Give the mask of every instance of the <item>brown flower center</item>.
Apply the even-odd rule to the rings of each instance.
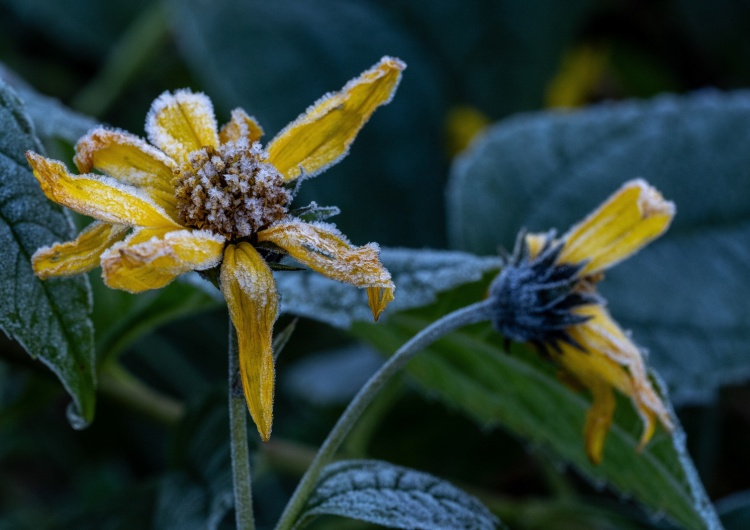
[[[179,220],[187,227],[207,230],[223,235],[229,240],[234,240],[252,235],[285,216],[291,197],[290,191],[284,187],[284,180],[274,166],[266,161],[266,155],[256,141],[251,145],[244,140],[221,145],[217,148],[205,147],[190,154],[189,161],[180,168],[175,190]]]

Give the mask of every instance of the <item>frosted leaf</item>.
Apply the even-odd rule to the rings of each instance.
[[[389,314],[411,308],[418,307],[434,302],[437,294],[461,284],[477,280],[486,272],[501,268],[500,258],[481,257],[459,252],[394,248],[382,248],[380,255],[381,262],[390,272],[396,287],[396,297],[381,318],[387,319]],[[277,273],[276,279],[281,295],[281,311],[320,320],[336,327],[348,328],[355,321],[372,322],[372,314],[367,303],[366,292],[311,272]]]
[[[498,521],[477,499],[443,480],[426,473],[376,460],[351,460],[334,463],[324,469],[313,493],[308,501],[303,514],[295,528],[301,528],[308,521],[316,516],[326,514],[343,516],[393,528],[429,530],[494,530]]]
[[[31,357],[39,359],[55,373],[73,399],[72,420],[75,427],[80,427],[93,420],[95,391],[93,330],[89,317],[91,307],[91,290],[85,274],[74,278],[41,281],[34,276],[31,266],[31,256],[37,248],[72,239],[75,235],[71,221],[63,209],[45,198],[25,159],[25,150],[41,150],[30,121],[13,91],[0,81],[0,211],[0,244],[3,250],[0,260],[0,328],[24,347]]]

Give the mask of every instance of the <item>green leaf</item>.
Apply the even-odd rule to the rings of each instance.
[[[38,280],[33,274],[30,258],[37,248],[74,237],[73,226],[68,216],[61,208],[45,198],[24,157],[25,150],[40,151],[40,145],[34,134],[32,125],[19,100],[12,90],[0,81],[0,200],[0,244],[3,250],[0,260],[0,327],[23,346],[32,357],[40,360],[55,373],[73,399],[68,416],[74,428],[82,428],[92,420],[94,415],[95,389],[93,331],[89,316],[91,308],[91,293],[87,278]]]
[[[607,279],[599,284],[614,317],[633,330],[636,342],[650,350],[653,364],[665,378],[675,403],[708,401],[721,385],[740,382],[750,377],[750,356],[746,355],[750,336],[749,285],[746,266],[750,259],[750,149],[750,92],[721,93],[707,91],[688,96],[663,96],[652,101],[605,104],[572,113],[539,113],[510,119],[494,126],[453,168],[448,196],[450,237],[455,247],[480,254],[493,253],[499,244],[510,248],[520,227],[539,232],[556,226],[561,232],[590,212],[626,180],[643,176],[678,206],[674,223],[664,236],[635,257],[607,272]]]
[[[671,437],[660,429],[641,453],[637,452],[642,423],[628,400],[619,398],[613,425],[606,442],[602,464],[598,466],[591,465],[584,451],[583,430],[585,415],[591,403],[587,395],[576,393],[558,379],[555,367],[527,349],[516,346],[511,354],[504,351],[502,338],[486,323],[464,328],[439,341],[410,361],[407,370],[429,395],[436,395],[448,404],[461,410],[486,427],[503,427],[534,448],[542,448],[576,469],[595,484],[608,485],[622,496],[634,498],[655,514],[664,515],[690,530],[721,528],[685,449],[685,435],[679,426]],[[376,325],[357,323],[351,328],[354,334],[390,354],[415,334],[442,315],[481,299],[492,278],[488,278],[441,294],[437,304],[396,314],[386,323]]]
[[[443,75],[428,56],[427,47],[397,25],[378,2],[353,2],[346,0],[289,0],[279,4],[260,0],[227,0],[209,3],[199,0],[173,0],[171,23],[184,60],[215,102],[220,123],[227,120],[231,109],[239,106],[258,119],[266,133],[265,143],[323,95],[338,90],[385,55],[400,57],[408,66],[393,101],[376,112],[358,136],[346,158],[321,175],[302,184],[298,198],[300,206],[313,201],[341,207],[340,228],[357,245],[373,240],[401,245],[435,246],[444,244],[443,224],[443,186],[447,175],[446,158],[441,155],[445,99]]]
[[[434,530],[449,530],[459,528],[469,530],[495,530],[497,520],[478,500],[447,482],[426,473],[376,460],[352,460],[334,463],[324,469],[295,529],[304,526],[310,519],[323,514],[344,516],[392,528]]]
[[[380,318],[386,321],[389,314],[405,309],[425,305],[434,301],[436,294],[466,282],[479,279],[485,271],[499,269],[500,258],[484,258],[458,252],[383,248],[381,254],[381,261],[391,273],[396,286],[395,299]],[[281,297],[281,311],[321,321],[336,327],[346,328],[356,321],[372,322],[372,314],[367,303],[366,292],[350,285],[334,281],[312,272],[277,273],[276,279]]]

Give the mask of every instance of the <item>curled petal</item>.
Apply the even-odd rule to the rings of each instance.
[[[323,97],[276,136],[268,145],[269,160],[289,182],[302,175],[309,176],[316,175],[343,157],[361,128],[378,106],[388,103],[392,97],[398,84],[405,64],[396,58],[384,57],[378,64],[346,84],[340,92]]]
[[[208,146],[217,148],[218,142],[217,125],[212,104],[209,98],[201,93],[194,93],[188,90],[180,90],[173,93],[165,92],[153,102],[146,120],[146,131],[151,142],[170,157],[180,164],[187,162],[189,153]]]
[[[274,279],[271,271],[261,256],[249,243],[242,242],[237,245],[227,246],[221,268],[221,288],[228,306],[231,319],[237,331],[240,371],[245,396],[249,410],[263,441],[269,441],[273,418],[274,376],[274,363],[272,347],[272,328],[278,314],[278,298]]]
[[[43,191],[48,198],[77,212],[111,224],[119,224],[132,226],[181,228],[179,224],[172,220],[165,210],[140,190],[121,183],[109,177],[90,174],[86,175],[71,175],[62,163],[48,159],[29,151],[26,156]]]
[[[247,115],[243,109],[238,108],[232,111],[230,121],[222,128],[219,134],[219,141],[223,144],[243,138],[247,138],[250,144],[260,139],[263,134],[263,130],[255,119]]]
[[[565,243],[559,258],[560,262],[571,263],[586,262],[582,275],[592,274],[610,267],[628,257],[662,234],[668,227],[675,212],[674,203],[665,200],[657,190],[641,179],[636,179],[626,183],[614,194],[581,222],[571,228],[564,237]]]
[[[74,160],[80,173],[88,173],[95,169],[122,182],[143,190],[159,204],[173,215],[176,201],[174,186],[172,182],[177,164],[163,153],[135,135],[122,131],[100,128],[96,128],[88,133],[77,142]]]
[[[165,286],[179,275],[192,270],[205,270],[216,266],[220,263],[225,242],[223,238],[206,231],[194,230],[140,229],[124,241],[114,245],[101,256],[104,282],[110,287],[136,293]]]
[[[121,225],[113,225],[96,221],[82,231],[75,240],[63,243],[57,243],[51,246],[38,249],[32,257],[32,264],[34,272],[39,278],[43,280],[51,276],[69,276],[87,272],[98,266],[101,254],[112,245],[124,237],[129,227]]]
[[[293,258],[319,273],[330,278],[364,288],[372,288],[367,292],[371,308],[376,319],[393,298],[394,285],[388,272],[379,260],[379,247],[372,243],[359,247],[352,246],[333,226],[321,223],[311,224],[298,221],[288,221],[279,223],[258,233],[258,242],[270,241],[288,252]]]
[[[394,301],[394,289],[385,287],[367,287],[368,303],[373,314],[374,319],[377,321],[382,313],[390,302]]]

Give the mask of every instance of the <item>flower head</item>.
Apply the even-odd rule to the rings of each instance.
[[[79,274],[101,265],[104,282],[110,287],[135,293],[165,286],[182,273],[219,268],[220,285],[237,332],[241,375],[248,407],[262,438],[267,441],[271,433],[274,380],[272,329],[278,313],[278,296],[271,269],[285,254],[327,277],[365,288],[375,320],[393,298],[394,285],[388,272],[379,261],[379,247],[372,243],[356,248],[332,225],[318,221],[304,222],[288,209],[298,180],[316,175],[345,156],[355,136],[377,107],[390,101],[405,65],[397,59],[386,57],[337,92],[322,98],[263,147],[259,141],[263,133],[257,122],[240,109],[233,110],[230,121],[219,131],[211,102],[205,95],[184,90],[162,94],[152,105],[145,124],[149,142],[123,131],[97,127],[78,141],[74,160],[81,175],[70,174],[63,164],[28,151],[27,158],[46,196],[56,202],[97,220],[74,240],[39,249],[32,258],[34,271],[41,278]]]
[[[508,339],[531,343],[556,362],[566,375],[590,390],[594,401],[587,414],[584,435],[587,454],[594,463],[600,463],[606,435],[610,428],[615,406],[614,388],[628,396],[642,419],[643,429],[639,449],[653,437],[657,419],[668,432],[674,429],[669,413],[651,383],[640,351],[604,308],[605,301],[596,293],[596,285],[603,277],[603,271],[633,254],[666,230],[674,214],[674,206],[643,180],[635,180],[627,183],[590,215],[558,239],[554,233],[521,235],[514,254],[490,287],[494,327]]]

